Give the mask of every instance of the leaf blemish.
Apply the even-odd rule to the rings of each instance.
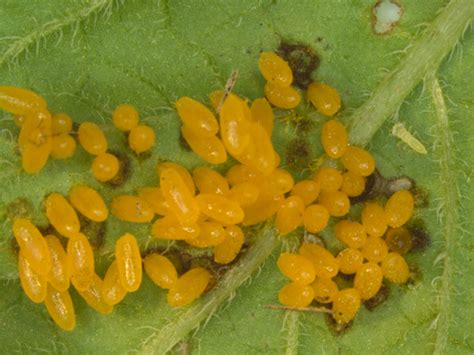
[[[106,184],[111,186],[115,188],[120,186],[124,184],[128,179],[130,175],[131,171],[130,164],[130,159],[124,154],[120,152],[111,150],[110,153],[111,153],[117,157],[119,161],[119,170],[116,176],[111,180],[106,182]]]
[[[104,223],[95,222],[85,217],[78,212],[78,215],[80,222],[82,234],[83,232],[88,238],[90,242],[94,248],[99,249],[103,246],[105,242],[106,230],[106,224]]]
[[[180,147],[184,149],[187,152],[192,152],[192,150],[188,143],[187,142],[184,138],[181,132],[179,138],[179,143]]]
[[[411,251],[413,252],[417,252],[426,250],[427,248],[431,246],[431,238],[427,232],[424,228],[414,227],[410,227],[412,228],[409,228],[412,238],[412,246]]]
[[[297,122],[296,126],[297,134],[305,134],[311,131],[311,130],[314,126],[314,122],[309,119],[306,116]]]
[[[301,171],[309,165],[310,159],[310,151],[308,142],[300,137],[295,139],[290,142],[286,152],[286,162],[289,167],[296,169]]]
[[[320,59],[313,48],[307,45],[296,43],[287,42],[283,40],[277,50],[278,54],[289,63],[289,65],[292,70],[294,78],[294,84],[301,89],[306,89],[313,80],[312,77],[313,72],[317,69],[320,63]]]
[[[376,308],[382,304],[387,300],[389,296],[390,290],[388,286],[384,284],[382,284],[382,286],[379,290],[375,296],[368,300],[367,300],[363,303],[366,308],[370,311],[372,311]]]
[[[23,198],[18,198],[13,201],[7,205],[6,210],[7,216],[10,221],[12,221],[16,218],[27,218],[31,217],[32,213],[32,208],[31,203],[27,200]]]
[[[20,250],[18,242],[17,242],[15,237],[12,234],[10,238],[11,245],[11,249],[13,253],[17,258]]]
[[[385,35],[391,32],[398,24],[400,20],[403,13],[403,9],[400,4],[393,0],[379,0],[373,8],[372,13],[372,27],[375,34],[380,35]]]
[[[402,190],[413,190],[415,196],[419,195],[415,192],[420,190],[415,188],[415,182],[410,178],[406,176],[396,177],[398,178],[387,179],[376,169],[373,174],[367,177],[366,184],[364,192],[360,195],[356,197],[351,198],[351,204],[355,204],[367,201],[376,198],[380,196],[384,196],[389,197],[396,192]]]
[[[340,323],[336,322],[331,314],[326,313],[324,317],[329,330],[330,330],[333,335],[337,336],[341,336],[348,332],[352,327],[353,323],[353,321],[351,321],[347,323]]]
[[[418,208],[425,208],[429,207],[429,196],[428,191],[419,187],[420,186],[416,186],[413,190],[413,194],[415,199],[415,206]]]

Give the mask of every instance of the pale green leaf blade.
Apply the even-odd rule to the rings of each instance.
[[[131,178],[117,190],[96,183],[89,172],[91,158],[81,150],[68,162],[52,162],[34,178],[21,173],[14,140],[18,132],[9,115],[1,113],[0,157],[2,238],[0,245],[0,301],[1,347],[4,352],[92,352],[123,353],[134,350],[161,353],[183,339],[194,353],[216,354],[267,353],[472,353],[473,305],[471,300],[473,243],[468,234],[472,229],[473,191],[470,185],[473,164],[472,81],[474,50],[471,30],[467,32],[452,56],[437,68],[472,18],[472,2],[464,0],[453,1],[445,8],[452,11],[433,34],[444,41],[423,42],[419,25],[433,22],[446,1],[405,1],[403,19],[390,35],[376,37],[371,30],[371,11],[375,1],[222,2],[218,1],[73,1],[69,2],[4,0],[0,6],[0,83],[29,87],[45,96],[53,111],[67,111],[76,121],[93,120],[102,124],[113,150],[123,151],[130,160]],[[305,43],[315,48],[322,61],[315,77],[339,89],[344,103],[342,115],[354,117],[352,134],[357,142],[369,143],[382,173],[388,176],[409,175],[428,196],[428,206],[419,206],[417,214],[425,223],[434,244],[424,253],[413,253],[408,260],[419,268],[423,277],[414,287],[392,287],[389,299],[373,312],[362,309],[350,331],[337,338],[329,331],[322,315],[286,313],[262,307],[277,302],[277,291],[286,281],[275,267],[275,254],[262,263],[274,244],[273,237],[256,243],[240,261],[244,271],[232,270],[213,292],[184,312],[168,308],[164,294],[146,279],[140,291],[127,297],[111,316],[99,316],[74,294],[79,327],[70,335],[61,331],[51,322],[43,306],[30,303],[22,293],[16,276],[16,258],[12,250],[8,207],[20,197],[28,201],[28,209],[38,224],[46,224],[41,201],[51,190],[66,193],[75,183],[86,182],[98,188],[109,200],[114,194],[132,192],[136,187],[157,183],[154,169],[157,159],[172,159],[190,167],[203,163],[179,145],[179,124],[172,105],[177,96],[188,95],[205,101],[208,92],[222,87],[233,68],[240,72],[235,91],[252,99],[262,95],[263,82],[256,65],[259,51],[277,48],[280,38]],[[128,101],[138,106],[143,120],[157,130],[158,142],[150,159],[138,160],[126,148],[126,140],[111,125],[111,112],[117,104]],[[284,163],[295,141],[308,146],[310,153],[303,161],[309,164],[320,152],[317,123],[304,132],[283,118],[276,127],[275,143]],[[112,260],[114,241],[126,230],[135,233],[145,248],[148,244],[148,226],[133,226],[112,218],[107,224],[104,245],[98,249],[99,274]],[[405,99],[394,120],[399,120],[425,144],[429,155],[418,155],[390,134],[394,121],[384,122]],[[421,45],[421,56],[404,59],[404,52]],[[263,263],[263,269],[240,288],[246,277]],[[310,113],[311,121],[319,123],[323,117]],[[429,73],[430,79],[409,92]],[[186,337],[186,333],[202,324],[198,331]],[[229,304],[224,302],[237,289]],[[224,303],[227,307],[216,312],[217,307]],[[357,125],[361,118],[369,124]]]

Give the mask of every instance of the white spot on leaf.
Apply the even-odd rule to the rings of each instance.
[[[373,9],[374,20],[373,23],[373,29],[376,34],[381,34],[381,35],[389,33],[399,22],[403,12],[401,6],[392,0],[379,0],[376,4]]]

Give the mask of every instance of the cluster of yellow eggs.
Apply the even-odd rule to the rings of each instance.
[[[21,130],[18,139],[18,144],[22,159],[22,166],[25,171],[30,174],[35,174],[43,168],[50,156],[55,159],[65,159],[71,157],[74,153],[76,149],[76,142],[70,134],[72,130],[72,120],[66,113],[59,113],[52,115],[47,111],[46,102],[43,98],[30,91],[14,87],[0,87],[0,107],[14,114],[15,114],[15,123]]]
[[[15,123],[20,129],[18,144],[22,159],[22,166],[25,172],[32,174],[38,173],[46,164],[50,156],[55,159],[66,159],[72,157],[76,150],[76,142],[71,134],[73,126],[71,117],[65,113],[52,114],[48,111],[46,101],[38,95],[30,91],[14,87],[2,86],[0,90],[0,107],[9,112],[15,114]],[[91,170],[98,181],[104,182],[112,180],[119,171],[120,163],[118,158],[107,151],[108,147],[107,139],[98,125],[92,122],[82,122],[77,131],[77,137],[84,150],[95,157],[92,163]],[[151,149],[155,141],[155,134],[153,129],[147,125],[139,124],[139,114],[133,106],[125,104],[117,107],[113,114],[113,123],[120,130],[128,133],[128,140],[130,148],[137,154],[143,153]]]
[[[279,299],[282,304],[295,308],[306,307],[314,301],[323,304],[332,304],[332,314],[337,323],[347,323],[355,317],[361,303],[374,297],[382,286],[383,278],[398,284],[407,282],[410,275],[409,267],[403,256],[411,249],[412,240],[409,231],[403,226],[413,215],[413,196],[406,190],[401,190],[392,195],[384,206],[374,201],[365,203],[361,213],[361,224],[354,219],[343,219],[334,224],[333,234],[346,247],[335,256],[322,245],[305,243],[301,246],[298,253],[284,253],[279,256],[278,266],[282,273],[292,281],[280,290]],[[347,275],[354,275],[353,287],[339,290],[337,283],[333,280],[338,274]],[[323,230],[328,221],[328,213],[323,204],[320,209],[325,211],[322,221],[318,228]],[[291,214],[293,220],[297,215],[300,221],[307,215],[300,207],[299,214]],[[297,225],[295,219],[291,226]],[[305,222],[305,229],[309,230]]]
[[[273,52],[262,52],[259,61],[259,68],[266,81],[264,98],[258,98],[249,105],[248,100],[228,91],[214,91],[209,96],[211,108],[190,97],[180,97],[175,104],[182,123],[181,134],[195,154],[214,166],[226,162],[230,155],[236,162],[224,175],[205,165],[189,171],[175,162],[158,162],[156,169],[159,185],[139,187],[134,194],[114,196],[108,206],[97,191],[85,185],[73,186],[67,197],[54,192],[45,198],[45,210],[50,224],[58,234],[44,236],[28,219],[18,218],[13,221],[13,233],[20,247],[19,272],[23,288],[30,299],[36,303],[44,302],[52,318],[62,329],[71,330],[75,325],[74,309],[68,290],[70,282],[88,304],[99,312],[106,314],[129,293],[138,290],[142,280],[142,267],[154,283],[168,291],[167,302],[174,307],[185,306],[200,296],[209,286],[212,274],[203,267],[194,267],[180,276],[172,262],[166,256],[155,253],[142,256],[136,238],[128,232],[116,241],[115,258],[102,280],[95,272],[93,250],[87,236],[82,232],[77,212],[89,220],[100,223],[107,220],[109,213],[128,223],[150,223],[150,235],[157,239],[183,241],[195,248],[212,248],[214,261],[219,264],[228,264],[238,256],[245,241],[243,228],[266,221],[276,215],[275,225],[282,236],[302,226],[310,233],[318,233],[325,229],[332,217],[341,218],[350,212],[350,198],[361,195],[365,188],[365,179],[375,170],[375,162],[370,153],[361,148],[349,145],[346,129],[338,120],[330,119],[322,126],[321,141],[328,161],[312,177],[295,183],[291,173],[280,167],[280,158],[272,143],[274,119],[272,105],[282,109],[292,109],[300,104],[301,94],[294,88],[292,71],[287,62]],[[401,254],[408,250],[409,232],[402,227],[413,213],[413,198],[409,191],[401,191],[394,194],[383,207],[376,202],[368,202],[362,210],[362,223],[349,219],[340,220],[334,227],[334,235],[348,247],[335,257],[321,245],[303,243],[298,254],[282,253],[277,265],[292,282],[279,291],[279,302],[292,307],[304,307],[314,301],[333,304],[333,315],[337,322],[346,323],[355,316],[361,300],[372,298],[380,287],[383,276],[392,282],[403,283],[408,279],[408,268]],[[18,140],[24,170],[30,174],[38,173],[50,158],[63,159],[74,155],[76,143],[71,135],[72,121],[65,113],[50,115],[45,100],[28,90],[12,87],[0,87],[0,108],[12,113],[20,129]],[[99,126],[91,122],[82,122],[77,128],[77,136],[82,149],[94,156],[91,171],[99,182],[113,181],[120,169],[120,160],[108,150],[107,139]],[[133,106],[124,103],[113,111],[113,126],[127,133],[129,146],[137,155],[149,151],[155,142],[155,132],[151,127],[140,124],[139,115]],[[339,111],[342,102],[336,90],[325,84],[315,82],[308,86],[307,98],[322,115],[332,116]],[[332,278],[339,273],[356,274],[353,288],[340,290]]]

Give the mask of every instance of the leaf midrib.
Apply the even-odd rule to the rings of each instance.
[[[368,118],[365,122],[366,126],[372,127],[376,127],[368,130],[360,128],[360,135],[354,133],[352,138],[356,141],[359,140],[367,143],[375,133],[376,131],[389,116],[393,112],[392,108],[394,107],[398,107],[406,95],[406,94],[397,96],[388,90],[389,85],[384,87],[383,84],[374,94],[370,100],[353,114],[354,119],[358,113],[360,115],[365,111],[366,112],[374,107],[369,104],[375,104],[375,107],[380,106],[393,106],[385,109],[383,113],[377,116],[374,114]],[[94,4],[88,7],[91,12],[83,17],[82,17],[77,14],[69,19],[69,22],[65,20],[61,23],[50,23],[46,24],[37,32],[30,34],[31,36],[24,37],[19,43],[17,47],[14,46],[9,49],[0,60],[0,65],[4,64],[7,61],[13,60],[20,54],[28,49],[32,45],[36,42],[40,40],[45,36],[49,35],[57,31],[59,31],[66,26],[70,25],[77,21],[82,21],[93,13],[100,11],[103,7],[107,7],[107,4],[111,4],[112,1],[103,0]],[[218,293],[219,290],[211,291],[212,295],[221,302],[214,302],[210,305],[205,305],[205,307],[200,303],[195,305],[205,308],[207,310],[211,310],[207,316],[201,313],[195,318],[197,323],[189,325],[192,322],[188,322],[181,330],[190,328],[189,330],[193,329],[196,326],[204,319],[205,319],[216,310],[220,303],[224,301],[235,289],[230,288],[225,290]],[[182,316],[178,316],[177,321],[173,321],[171,322],[156,334],[154,334],[160,336],[160,334],[163,336],[169,335],[173,330],[173,325],[180,325],[179,320],[184,318]],[[412,72],[409,79],[413,81],[412,87],[417,84],[424,74],[417,72]],[[446,45],[445,48],[446,53],[442,55],[436,65],[437,68],[442,58],[447,54],[452,47],[453,44],[457,41],[458,37],[452,36],[451,46]],[[380,105],[379,97],[395,97],[397,98],[390,101],[390,105]],[[399,80],[401,84],[400,76],[389,76],[389,80]],[[466,3],[466,0],[460,0],[456,1],[452,1],[449,6],[453,3],[458,4],[462,3]],[[240,281],[238,279],[234,279],[232,284],[238,287],[241,283],[237,285],[236,281]],[[144,346],[144,350],[151,350],[156,351],[156,349]],[[199,309],[190,308],[182,314],[188,314],[188,311]],[[167,344],[168,348],[172,347],[170,339]],[[252,264],[256,268],[261,264]],[[448,306],[449,304],[449,292],[447,296]],[[97,7],[96,8],[97,4],[102,4],[102,7]],[[11,53],[6,58],[5,56],[7,53]],[[216,298],[216,292],[220,296]],[[253,270],[249,269],[250,275]],[[470,12],[463,9],[465,13]],[[396,72],[398,67],[392,72]],[[271,238],[275,238],[273,234]],[[440,332],[440,328],[438,328],[438,332]],[[86,7],[82,10],[85,11]],[[450,192],[446,193],[450,195]],[[270,251],[268,255],[272,253]],[[354,123],[355,119],[352,120]],[[177,330],[176,326],[174,329]],[[96,10],[91,10],[93,8]],[[433,64],[433,69],[435,66]],[[180,334],[184,332],[179,332]],[[164,332],[161,331],[164,329]],[[82,11],[79,13],[83,13]],[[388,111],[392,110],[392,112]],[[173,339],[173,341],[177,339]],[[196,320],[200,319],[199,321]]]
[[[443,269],[441,277],[441,285],[439,289],[439,310],[434,324],[436,328],[435,336],[434,351],[435,354],[442,354],[445,352],[449,336],[450,314],[450,295],[452,287],[451,281],[452,273],[451,255],[453,254],[453,244],[459,219],[458,183],[454,164],[455,160],[455,155],[453,147],[453,139],[449,124],[449,120],[448,113],[442,90],[439,82],[435,75],[431,75],[428,82],[433,102],[437,122],[438,144],[438,150],[440,169],[441,198],[444,204],[441,211],[441,223],[443,227],[442,235],[444,236],[444,255],[442,259],[442,265]]]
[[[96,14],[113,6],[115,0],[97,0],[88,4],[79,10],[69,14],[60,19],[55,19],[42,25],[38,28],[11,43],[7,49],[0,58],[0,66],[13,61],[20,55],[25,52],[31,47],[38,43],[43,39],[55,33],[60,33],[65,28],[79,22],[83,21]]]
[[[160,329],[152,334],[149,338],[145,340],[141,347],[140,352],[163,354],[168,351],[198,325],[205,320],[210,318],[223,302],[230,297],[235,290],[252,275],[254,271],[264,263],[278,244],[279,240],[273,227],[266,225],[258,235],[256,240],[239,262],[239,263],[227,272],[211,292],[206,295],[181,312],[177,317]]]
[[[474,18],[474,0],[452,0],[448,4],[425,30],[421,36],[410,45],[398,66],[392,70],[380,84],[369,99],[357,109],[353,113],[347,121],[349,125],[351,142],[357,145],[366,145],[389,116],[395,113],[404,99],[427,74],[437,70],[443,60],[459,40]]]

